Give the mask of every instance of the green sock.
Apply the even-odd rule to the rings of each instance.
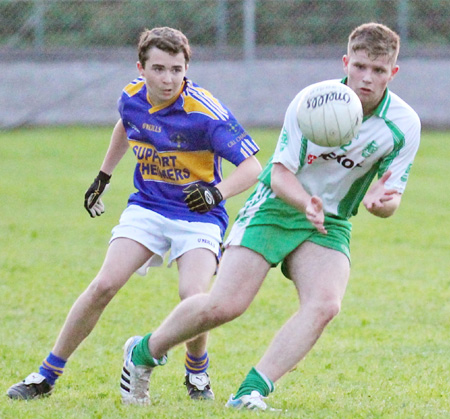
[[[147,366],[154,367],[158,365],[158,360],[154,359],[149,350],[148,345],[148,341],[152,333],[148,333],[133,349],[131,359],[134,365]]]
[[[234,397],[236,399],[244,395],[250,395],[252,391],[257,390],[262,396],[266,397],[272,392],[274,391],[274,383],[270,379],[260,372],[253,368],[252,368],[242,383]]]

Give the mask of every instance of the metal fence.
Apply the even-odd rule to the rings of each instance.
[[[404,54],[429,54],[431,49],[441,55],[446,52],[450,43],[450,0],[126,0],[0,0],[0,52],[4,58],[15,57],[21,52],[31,58],[40,58],[42,53],[65,57],[71,53],[79,57],[104,48],[109,51],[134,46],[141,30],[146,27],[171,26],[182,30],[188,37],[193,45],[199,47],[202,59],[242,59],[293,57],[325,54],[336,44],[344,44],[351,28],[368,21],[380,21],[398,31],[402,38]]]
[[[308,84],[326,78],[337,78],[343,74],[340,62],[350,31],[361,23],[375,21],[386,24],[398,32],[403,40],[399,58],[404,61],[398,87],[401,94],[419,113],[426,125],[450,126],[450,94],[450,82],[447,75],[450,70],[450,0],[43,0],[0,0],[0,130],[25,125],[85,123],[110,124],[117,118],[116,101],[124,85],[137,75],[135,67],[137,38],[143,29],[159,26],[170,26],[182,30],[188,37],[194,53],[188,75],[223,100],[243,123],[249,125],[280,125],[285,108],[296,92]],[[426,86],[426,95],[420,88]]]

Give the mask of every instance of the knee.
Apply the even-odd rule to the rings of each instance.
[[[112,299],[117,293],[119,289],[110,282],[105,280],[98,279],[96,278],[90,285],[86,291],[86,292],[92,301],[93,304],[101,306],[106,306]]]
[[[219,301],[221,302],[211,302],[205,306],[202,316],[210,326],[211,325],[215,327],[225,323],[229,322],[240,316],[245,311],[245,307],[241,307],[243,306],[224,300]]]
[[[227,322],[231,321],[237,318],[243,314],[245,310],[246,309],[239,305],[227,304],[229,305],[221,305],[220,307],[216,307],[213,311],[213,314],[217,317]]]
[[[193,287],[189,288],[183,287],[181,287],[180,286],[178,294],[179,293],[180,300],[184,300],[195,295],[204,294],[205,292],[205,290],[204,290],[199,287]]]
[[[210,289],[211,278],[207,276],[203,276],[194,281],[185,281],[179,280],[179,286],[178,293],[181,300],[184,300],[188,298],[196,295],[200,295],[208,293],[209,287]]]
[[[330,322],[331,320],[339,314],[341,307],[340,301],[336,300],[328,300],[324,305],[324,314],[323,316],[326,323]]]
[[[313,316],[316,320],[319,327],[324,328],[332,319],[338,315],[340,311],[341,305],[339,300],[330,298],[330,299],[321,300],[310,306],[310,310],[313,312]]]

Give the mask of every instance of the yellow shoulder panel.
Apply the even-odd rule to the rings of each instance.
[[[133,96],[140,91],[143,86],[145,82],[144,80],[140,80],[138,79],[128,84],[124,89],[128,96]]]
[[[184,103],[183,107],[187,113],[201,113],[206,115],[213,119],[218,119],[218,118],[209,108],[199,101],[194,98],[190,96],[184,96]]]

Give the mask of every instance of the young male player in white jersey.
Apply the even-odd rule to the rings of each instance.
[[[382,218],[391,216],[399,206],[410,169],[420,142],[420,121],[416,113],[387,87],[398,71],[396,63],[399,50],[399,36],[382,24],[368,23],[358,27],[350,34],[347,54],[342,58],[346,78],[341,80],[355,91],[363,103],[364,120],[358,136],[343,147],[326,148],[315,145],[303,137],[296,120],[297,96],[288,107],[278,143],[273,157],[259,178],[260,182],[240,212],[227,240],[227,245],[216,280],[209,294],[197,295],[182,301],[148,340],[148,349],[151,356],[157,359],[167,353],[170,348],[235,318],[245,311],[257,293],[270,268],[282,262],[282,271],[294,282],[301,303],[300,307],[278,332],[261,360],[250,371],[236,393],[227,402],[228,407],[266,410],[267,406],[263,399],[274,390],[274,383],[302,360],[315,343],[328,323],[338,314],[349,277],[351,223],[347,220],[356,213],[361,202],[370,213]],[[150,362],[146,364],[149,371],[158,364]],[[379,179],[369,186],[377,174]]]
[[[92,331],[105,307],[136,270],[145,274],[149,266],[161,265],[165,254],[170,250],[168,263],[177,262],[179,274],[179,294],[182,299],[200,292],[206,292],[216,270],[222,239],[229,221],[223,201],[247,189],[255,183],[262,168],[254,155],[259,149],[228,109],[208,92],[185,77],[191,55],[188,39],[179,31],[165,27],[143,31],[138,44],[139,60],[137,64],[140,77],[125,87],[118,104],[120,117],[113,131],[110,145],[98,175],[85,196],[85,206],[92,218],[103,214],[104,206],[100,198],[109,182],[113,171],[128,149],[132,148],[137,160],[133,181],[138,192],[132,194],[117,226],[113,230],[109,248],[103,265],[95,279],[74,304],[52,350],[41,366],[38,373],[32,373],[23,381],[12,386],[7,393],[12,399],[31,399],[50,394],[57,378],[62,374],[66,362],[79,345]],[[148,404],[148,369],[140,367],[148,362],[147,338],[131,338],[125,345],[125,364],[121,381],[122,401],[128,404]],[[186,372],[185,383],[192,399],[214,399],[207,371],[209,360],[206,346],[208,337],[204,333],[188,343],[185,361]],[[238,167],[225,179],[222,178],[222,157]],[[133,362],[128,358],[133,349]]]

